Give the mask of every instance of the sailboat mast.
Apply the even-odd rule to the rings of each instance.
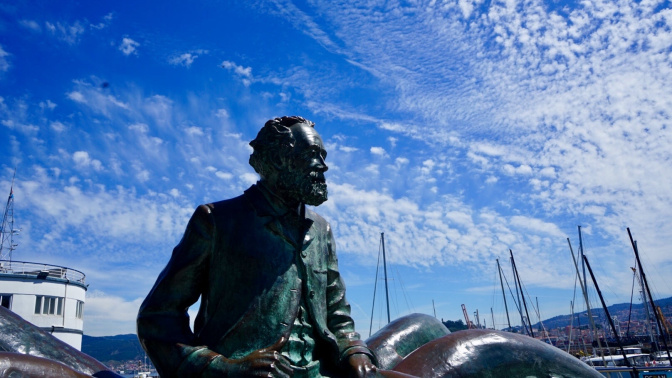
[[[651,321],[651,316],[649,308],[649,305],[646,293],[646,289],[644,283],[643,277],[641,274],[641,267],[639,267],[640,271],[639,278],[639,283],[641,290],[640,292],[643,305],[645,311],[646,319],[646,331],[649,336],[651,342],[655,342],[654,337],[655,332],[652,328]]]
[[[570,301],[570,315],[571,313],[570,321],[570,325],[568,342],[567,349],[567,353],[571,353],[570,352],[572,341],[573,324],[574,312],[574,306],[573,301]]]
[[[510,252],[512,264],[515,276],[514,278],[517,279],[518,285],[520,288],[520,293],[527,318],[529,327],[529,330],[531,337],[535,337],[533,332],[530,318],[525,299],[525,297],[520,279],[512,252],[510,248]]]
[[[586,304],[587,312],[589,318],[589,322],[592,330],[594,339],[596,340],[600,349],[602,349],[601,343],[598,335],[596,329],[593,318],[589,300],[588,298],[586,286],[585,286],[580,274],[577,261],[576,261],[572,246],[569,238],[567,238],[568,243],[572,257],[575,268]],[[603,362],[606,367],[606,362],[603,354],[602,356]],[[586,266],[582,264],[582,266]]]
[[[520,297],[520,293],[518,287],[518,283],[516,279],[516,275],[514,266],[513,261],[513,257],[511,256],[510,258],[513,277],[514,279],[514,285],[516,292],[516,297],[514,297],[514,301],[516,304],[517,309],[519,313],[521,321],[521,325],[525,333],[529,335],[528,329],[526,325],[525,319],[522,310],[522,303]],[[516,298],[517,298],[517,302],[516,303]]]
[[[581,227],[579,224],[578,228],[579,242],[579,252],[580,256],[579,256],[581,263],[583,275],[583,280],[586,285],[587,285],[586,273],[586,269],[583,258],[584,254],[584,251],[582,239]]]
[[[640,259],[637,246],[633,239],[629,228],[627,228],[628,233],[636,258],[640,271],[640,275],[645,284],[645,288],[649,298],[652,307],[653,309],[655,305],[646,278]],[[666,339],[663,334],[662,338],[669,360],[672,361]],[[654,311],[654,315],[656,315],[656,320],[658,328],[662,333],[662,326],[661,321],[656,311]]]
[[[13,235],[18,232],[14,229],[14,203],[13,186],[16,173],[16,169],[15,169],[10,188],[10,192],[4,212],[2,222],[0,225],[0,260],[6,259],[7,260],[12,261],[12,253],[16,246],[13,240]]]
[[[584,254],[583,259],[585,263],[584,266],[588,268],[590,275],[606,315],[608,321],[616,339],[620,350],[624,359],[624,363],[629,367],[632,367],[630,362],[627,357],[622,345],[620,338],[616,329],[612,318],[611,317],[598,285],[595,277],[588,261],[587,257]],[[633,378],[638,376],[637,375],[636,371],[631,371],[630,373]]]
[[[491,311],[492,325],[492,329],[496,329],[494,315],[493,309],[491,306]]]
[[[509,330],[510,332],[511,330],[511,325],[509,316],[508,307],[506,299],[505,292],[503,284],[502,273],[500,264],[498,259],[496,259],[498,269],[501,288],[504,301],[506,314],[507,318],[507,322]]]
[[[381,233],[382,250],[383,254],[383,255],[384,277],[385,281],[386,305],[387,303],[387,313],[388,323],[392,322],[391,321],[390,318],[389,297],[388,284],[388,280],[386,264],[385,244],[384,241],[384,233]]]

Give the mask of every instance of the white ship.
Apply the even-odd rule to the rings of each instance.
[[[13,181],[0,229],[1,242],[0,247],[0,305],[6,308],[80,351],[81,349],[84,322],[83,317],[85,298],[87,287],[84,273],[70,268],[35,262],[16,261],[12,259],[12,253],[18,245],[14,243],[14,237],[19,231],[14,228],[13,205]]]

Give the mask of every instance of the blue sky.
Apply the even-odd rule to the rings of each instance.
[[[532,300],[538,300],[543,318],[568,313],[576,284],[566,238],[578,249],[577,225],[582,225],[585,249],[608,303],[629,302],[634,259],[625,227],[631,227],[657,298],[672,295],[668,278],[672,263],[672,130],[672,14],[669,1],[446,1],[296,2],[279,0],[244,2],[144,2],[4,1],[0,3],[0,192],[7,196],[15,167],[15,220],[21,232],[13,259],[69,266],[85,272],[90,285],[85,310],[86,335],[133,333],[136,310],[168,259],[196,205],[236,196],[258,179],[248,162],[249,142],[267,119],[283,115],[301,115],[315,122],[328,150],[330,200],[316,209],[332,223],[357,329],[368,335],[380,232],[384,232],[390,269],[394,317],[410,312],[435,312],[440,319],[462,319],[461,303],[491,324],[490,307],[499,329],[507,325],[495,265],[499,257],[511,283],[508,250],[512,248],[523,283]]]

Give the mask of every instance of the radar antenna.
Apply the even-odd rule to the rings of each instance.
[[[18,245],[14,243],[13,236],[21,230],[14,229],[14,203],[13,186],[16,172],[15,168],[10,188],[10,192],[5,209],[0,228],[0,260],[9,260],[11,263],[12,257],[12,253]]]

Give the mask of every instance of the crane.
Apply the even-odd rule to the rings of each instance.
[[[461,305],[467,327],[469,328],[467,329],[472,329],[476,328],[473,323],[469,320],[468,313],[465,305],[463,304]]]

